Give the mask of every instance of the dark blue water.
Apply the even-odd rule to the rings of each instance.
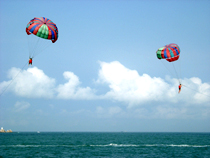
[[[85,157],[90,158],[107,158],[111,157],[120,158],[128,158],[151,157],[158,158],[171,157],[188,158],[192,157],[205,158],[210,158],[210,133],[128,133],[124,132],[114,133],[109,132],[105,133],[101,132],[71,132],[67,133],[57,132],[43,132],[39,133],[27,132],[18,133],[0,133],[0,157],[69,157],[77,157],[81,158]]]

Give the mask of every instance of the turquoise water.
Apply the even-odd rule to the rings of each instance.
[[[39,133],[27,132],[22,132],[18,133],[0,133],[0,157],[69,157],[76,157],[83,158],[81,157],[94,158],[107,158],[111,157],[118,158],[130,158],[153,157],[157,158],[172,157],[187,158],[191,157],[206,158],[210,158],[210,133],[145,133],[109,132],[104,133],[102,132],[68,132],[64,133],[60,132],[43,132]]]

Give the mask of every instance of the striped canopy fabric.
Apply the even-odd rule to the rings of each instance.
[[[55,23],[54,24],[51,20],[44,17],[38,18],[35,17],[35,18],[30,21],[27,25],[26,28],[26,32],[28,35],[33,34],[41,38],[47,39],[52,41],[53,43],[57,41],[58,37],[58,29]]]
[[[171,62],[175,61],[179,59],[180,51],[180,49],[178,45],[173,43],[166,45],[165,46],[160,48],[156,51],[157,57],[159,59],[165,59],[170,62]]]

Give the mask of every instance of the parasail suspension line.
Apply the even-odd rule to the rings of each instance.
[[[26,63],[22,68],[17,74],[10,82],[7,86],[2,92],[0,95],[1,96],[8,88],[17,77],[20,73],[20,71],[21,73],[23,69],[24,69],[28,62],[26,62]]]
[[[185,85],[181,85],[192,90],[203,95],[210,97],[209,95],[202,93],[196,90],[189,87]]]

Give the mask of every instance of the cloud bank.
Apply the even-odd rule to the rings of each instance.
[[[79,78],[73,73],[67,71],[63,73],[64,78],[69,81],[67,83],[58,85],[55,89],[56,89],[57,93],[57,98],[64,99],[93,99],[95,98],[94,91],[89,87],[84,87],[86,88],[80,87],[81,82],[80,84]]]
[[[210,83],[203,83],[202,80],[196,77],[182,79],[183,87],[181,93],[182,94],[178,94],[178,85],[177,80],[169,77],[166,77],[165,79],[158,77],[152,77],[146,73],[140,74],[135,70],[128,69],[119,62],[117,61],[108,63],[106,62],[99,62],[100,66],[98,77],[96,80],[96,84],[100,86],[101,85],[106,86],[110,89],[102,95],[98,95],[96,89],[89,87],[82,87],[78,76],[76,76],[73,72],[67,71],[63,73],[63,77],[67,80],[65,84],[56,84],[56,79],[52,78],[48,76],[41,70],[36,67],[30,68],[26,70],[22,70],[17,68],[11,68],[8,72],[8,77],[11,80],[0,82],[0,93],[2,93],[5,88],[7,88],[6,93],[11,92],[18,96],[30,98],[49,98],[64,99],[87,100],[103,99],[116,101],[125,103],[129,107],[144,105],[148,103],[154,103],[156,102],[165,104],[168,103],[173,103],[182,102],[188,104],[203,104],[209,106],[210,98]],[[116,109],[113,111],[117,111]]]
[[[180,94],[178,94],[178,80],[167,77],[163,79],[159,77],[152,77],[147,74],[140,75],[136,70],[131,70],[127,68],[117,61],[109,63],[104,62],[100,62],[100,68],[97,82],[101,84],[106,84],[110,89],[104,96],[104,98],[111,99],[123,102],[125,102],[131,106],[142,104],[150,102],[163,102],[172,103],[183,102],[191,104],[195,104],[206,103],[210,101],[210,84],[206,83],[202,83],[201,79],[195,77],[182,79],[182,84],[184,85]]]
[[[11,68],[8,73],[8,76],[11,80],[0,83],[1,94],[6,87],[8,89],[6,90],[14,93],[19,96],[23,97],[32,98],[52,98],[54,95],[55,81],[56,80],[49,77],[41,70],[36,67],[32,67],[34,68],[29,68],[26,70],[22,70],[18,68]]]

